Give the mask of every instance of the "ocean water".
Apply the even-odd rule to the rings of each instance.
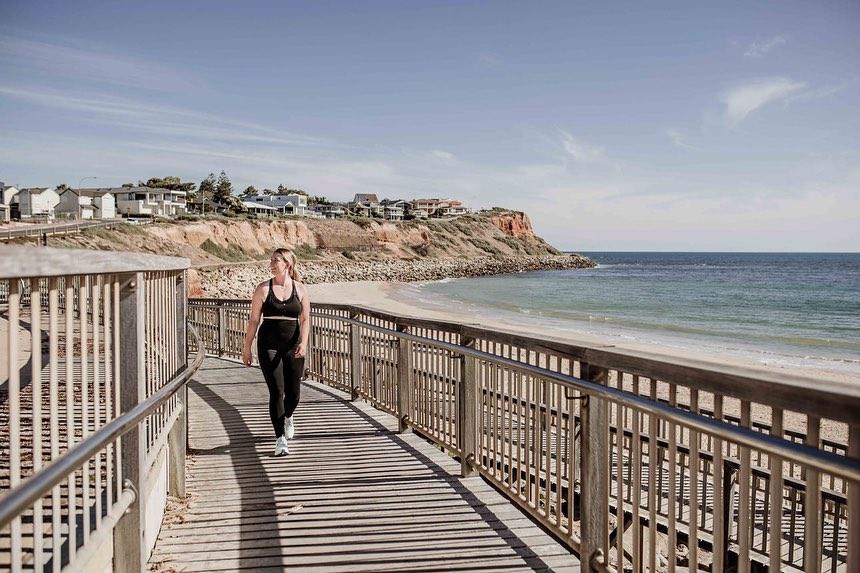
[[[494,318],[613,338],[617,340],[661,345],[665,347],[739,357],[762,364],[804,369],[841,371],[860,377],[860,253],[839,254],[739,253],[651,253],[593,252],[585,254],[599,263],[599,268],[526,273],[410,284],[393,295],[424,307],[455,310],[465,318]]]

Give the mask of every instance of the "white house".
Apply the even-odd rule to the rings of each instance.
[[[446,217],[461,215],[470,212],[461,201],[454,199],[426,198],[426,199],[414,199],[409,206],[409,213],[413,218]]]
[[[11,215],[11,205],[14,197],[18,194],[19,190],[16,186],[8,186],[1,182],[0,183],[0,223],[5,223],[10,221]]]
[[[276,216],[279,210],[276,208],[265,204],[248,201],[242,201],[243,204],[249,213],[255,214],[256,216],[271,217]]]
[[[384,213],[376,194],[355,194],[353,201],[349,203],[350,209],[355,213],[361,216],[370,217],[383,217]]]
[[[382,209],[384,219],[394,221],[398,221],[403,220],[407,203],[405,200],[395,199],[383,199],[380,203],[381,211]]]
[[[82,219],[112,219],[117,217],[115,196],[107,189],[66,189],[60,195],[60,202],[54,211],[59,215]]]
[[[53,187],[46,188],[30,188],[22,189],[15,195],[19,206],[19,212],[22,219],[26,218],[39,217],[53,218],[55,209],[58,204],[60,199],[59,195]]]
[[[292,194],[272,195],[258,195],[247,198],[247,201],[276,208],[280,212],[289,215],[308,216],[307,196],[299,194],[293,193]]]
[[[134,186],[132,187],[113,188],[103,189],[115,196],[116,210],[119,214],[130,216],[171,217],[187,213],[186,191],[173,190],[143,186]]]
[[[347,214],[347,210],[343,204],[337,203],[331,204],[317,204],[311,207],[311,210],[316,213],[322,218],[334,219],[343,217]]]

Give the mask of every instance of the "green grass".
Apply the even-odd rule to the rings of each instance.
[[[294,252],[297,258],[301,260],[313,260],[318,258],[318,253],[317,249],[305,244],[295,247]]]
[[[208,239],[199,247],[203,250],[225,261],[232,262],[236,262],[250,260],[250,258],[240,249],[236,247],[223,247]]]

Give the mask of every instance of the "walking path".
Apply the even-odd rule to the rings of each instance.
[[[459,478],[459,464],[415,434],[396,434],[396,420],[360,402],[347,402],[346,395],[315,382],[307,382],[295,417],[297,432],[286,458],[271,457],[274,441],[266,406],[268,396],[259,371],[223,360],[208,359],[189,388],[190,446],[187,479],[189,498],[187,507],[167,513],[151,563],[154,570],[208,571],[297,569],[303,571],[433,571],[448,570],[579,571],[579,561],[480,478]]]

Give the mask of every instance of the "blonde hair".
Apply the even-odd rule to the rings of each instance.
[[[301,275],[297,269],[297,259],[293,251],[287,248],[279,248],[274,250],[273,254],[276,254],[283,258],[289,267],[288,273],[291,279],[295,281],[302,282],[302,278]]]

